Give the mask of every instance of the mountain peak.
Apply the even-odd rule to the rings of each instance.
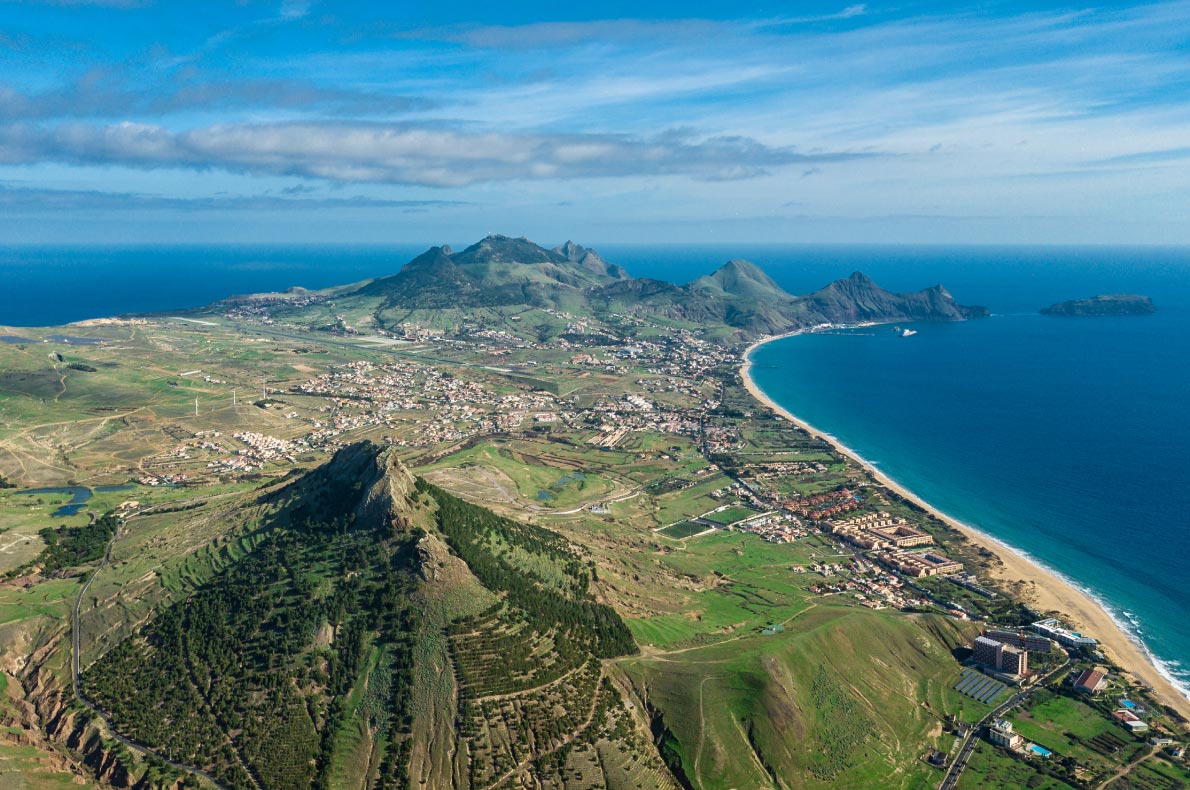
[[[914,293],[894,293],[882,288],[864,273],[856,271],[846,278],[834,281],[825,287],[797,300],[819,320],[831,323],[852,323],[870,321],[909,320],[959,320],[987,315],[986,309],[981,307],[968,307],[957,304],[949,292],[939,285]]]
[[[480,241],[468,247],[463,251],[452,256],[455,263],[463,265],[478,263],[517,263],[525,264],[565,262],[566,258],[560,254],[546,249],[523,237],[513,238],[498,234],[491,234]]]
[[[588,250],[586,248],[568,239],[566,242],[553,250],[555,252],[565,257],[572,262],[578,262]]]
[[[711,274],[700,278],[691,284],[692,288],[708,291],[725,295],[767,301],[785,301],[793,299],[758,266],[744,259],[732,259]]]

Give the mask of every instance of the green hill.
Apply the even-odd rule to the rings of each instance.
[[[560,307],[580,299],[583,290],[619,279],[596,255],[584,249],[575,261],[561,253],[543,248],[526,239],[492,235],[456,254],[447,247],[434,247],[406,264],[397,274],[372,281],[358,290],[355,295],[381,297],[383,308],[417,309],[449,307],[487,307],[509,305],[529,305],[543,307]]]
[[[694,787],[805,788],[922,788],[936,783],[939,776],[919,759],[932,746],[948,747],[953,737],[941,737],[941,717],[961,710],[964,702],[950,688],[958,672],[950,652],[965,636],[952,622],[936,616],[909,618],[869,610],[827,606],[808,611],[786,632],[673,653],[625,660],[623,667],[653,715],[676,774],[686,775]]]
[[[342,449],[333,460],[259,503],[268,510],[253,549],[125,637],[83,672],[82,692],[108,714],[117,730],[171,760],[207,770],[229,789],[447,786],[453,777],[465,786],[488,786],[520,772],[557,782],[565,771],[596,770],[611,758],[612,743],[647,745],[625,721],[628,714],[604,676],[599,660],[635,652],[631,635],[616,613],[590,595],[590,569],[565,539],[545,529],[510,521],[414,478],[387,453],[365,442]]]
[[[712,292],[727,297],[738,297],[776,303],[787,303],[795,298],[787,293],[756,265],[745,260],[733,259],[711,274],[695,280],[691,285],[692,289]]]

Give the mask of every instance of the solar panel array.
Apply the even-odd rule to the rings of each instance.
[[[965,669],[959,682],[954,686],[955,690],[980,702],[987,704],[991,704],[1003,694],[1007,689],[1006,685],[996,680],[971,669]]]

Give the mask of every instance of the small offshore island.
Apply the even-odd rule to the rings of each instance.
[[[1107,294],[1079,300],[1069,300],[1040,309],[1040,314],[1065,317],[1084,317],[1150,315],[1156,312],[1156,308],[1149,296],[1131,294]]]
[[[53,766],[20,762],[19,773],[73,774],[98,787],[227,790],[431,787],[594,789],[727,787],[1094,788],[1125,776],[1167,788],[1190,782],[1184,760],[1190,704],[1087,594],[953,520],[769,398],[751,379],[750,350],[778,336],[874,324],[981,319],[988,309],[960,304],[942,285],[904,294],[885,290],[859,271],[806,295],[789,294],[756,265],[737,259],[686,285],[636,277],[576,243],[547,249],[526,239],[492,235],[460,251],[435,246],[384,277],[338,287],[233,297],[197,310],[77,322],[69,330],[92,342],[65,344],[55,329],[23,328],[17,342],[0,343],[0,386],[13,417],[0,435],[0,517],[0,722],[0,787],[5,762],[48,756]],[[86,510],[55,517],[72,484],[94,490]]]

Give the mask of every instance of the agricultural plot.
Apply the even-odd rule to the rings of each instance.
[[[725,503],[711,496],[712,492],[729,487],[733,481],[724,475],[716,473],[695,480],[691,486],[657,496],[656,501],[657,506],[656,519],[658,524],[670,524],[684,519],[696,517]]]
[[[682,521],[657,530],[657,534],[677,539],[681,539],[693,536],[706,531],[710,528],[705,524],[689,521]]]
[[[475,501],[500,502],[560,510],[578,507],[614,494],[627,492],[629,488],[615,479],[611,471],[596,471],[601,465],[580,457],[553,453],[551,448],[542,448],[533,443],[486,443],[452,455],[417,471],[429,479]]]
[[[757,511],[747,507],[741,506],[733,506],[720,511],[711,512],[703,515],[702,518],[706,520],[715,522],[724,526],[728,526],[751,517],[757,515]]]
[[[1190,773],[1183,767],[1165,760],[1151,760],[1137,766],[1124,777],[1110,784],[1111,790],[1182,790],[1190,784]]]

